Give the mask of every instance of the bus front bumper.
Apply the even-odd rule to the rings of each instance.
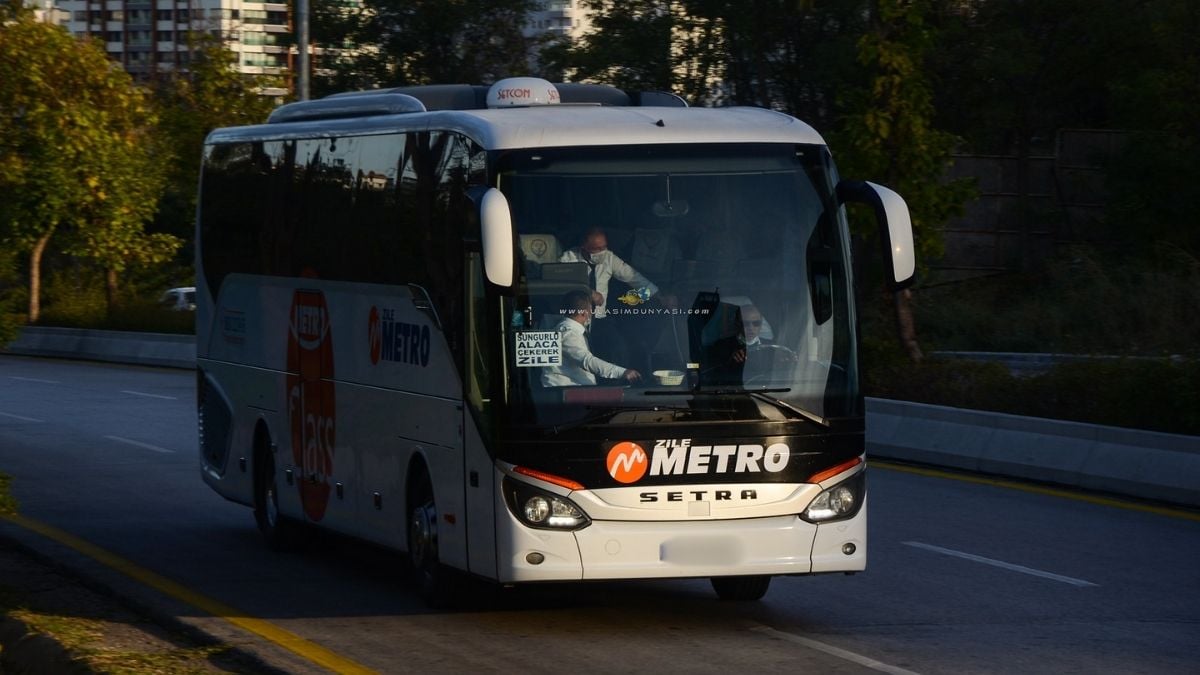
[[[500,537],[499,576],[503,583],[554,581],[709,577],[736,575],[780,575],[863,571],[866,565],[866,503],[853,519],[815,525],[793,515],[727,520],[669,521],[594,521],[588,526],[572,533],[529,529],[506,512]]]

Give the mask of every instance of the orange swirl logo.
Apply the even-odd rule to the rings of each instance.
[[[612,447],[607,456],[607,467],[610,474],[616,481],[626,484],[634,483],[642,478],[646,473],[649,462],[647,454],[641,446],[632,442],[620,442]]]

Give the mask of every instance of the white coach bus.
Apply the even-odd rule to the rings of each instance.
[[[914,267],[909,211],[896,193],[871,183],[840,181],[826,144],[813,129],[788,115],[757,108],[694,109],[668,94],[513,77],[493,86],[443,85],[351,93],[280,106],[263,125],[215,130],[205,144],[197,224],[197,348],[201,467],[204,480],[225,498],[253,507],[258,526],[273,547],[317,525],[408,553],[421,592],[435,602],[446,596],[455,570],[504,583],[707,577],[722,599],[758,599],[774,576],[861,571],[867,560],[863,397],[860,384],[845,201],[873,204],[894,284],[909,283]]]

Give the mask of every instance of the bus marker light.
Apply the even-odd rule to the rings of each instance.
[[[538,565],[542,563],[545,559],[544,555],[538,552],[532,552],[526,555],[526,561],[532,565]]]
[[[551,474],[524,467],[517,466],[513,468],[513,472],[528,476],[556,485],[572,490],[582,490],[586,487],[573,480],[561,477]]]
[[[843,553],[848,556],[854,554],[856,550],[855,544],[851,543],[847,543],[843,545],[842,550]]]
[[[807,482],[816,484],[835,476],[854,467],[863,462],[861,456],[856,458],[815,474],[810,477]]]

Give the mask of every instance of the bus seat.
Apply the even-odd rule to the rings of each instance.
[[[689,288],[695,286],[708,284],[715,276],[713,272],[716,268],[718,263],[714,260],[693,260],[681,259],[672,261],[671,270],[671,281],[674,286]]]
[[[526,261],[540,264],[551,263],[557,263],[561,254],[561,247],[556,236],[552,234],[521,234],[520,239],[520,246]]]
[[[569,291],[590,291],[587,265],[582,263],[565,263],[551,262],[541,266],[542,276],[538,279],[532,279],[527,282],[529,301],[535,313],[535,325],[540,325],[542,317],[561,317],[560,309],[564,309],[563,304],[564,297]]]
[[[669,230],[661,228],[637,228],[634,232],[630,262],[636,270],[653,279],[665,279],[666,275],[670,273],[672,262],[680,256],[680,252]]]

